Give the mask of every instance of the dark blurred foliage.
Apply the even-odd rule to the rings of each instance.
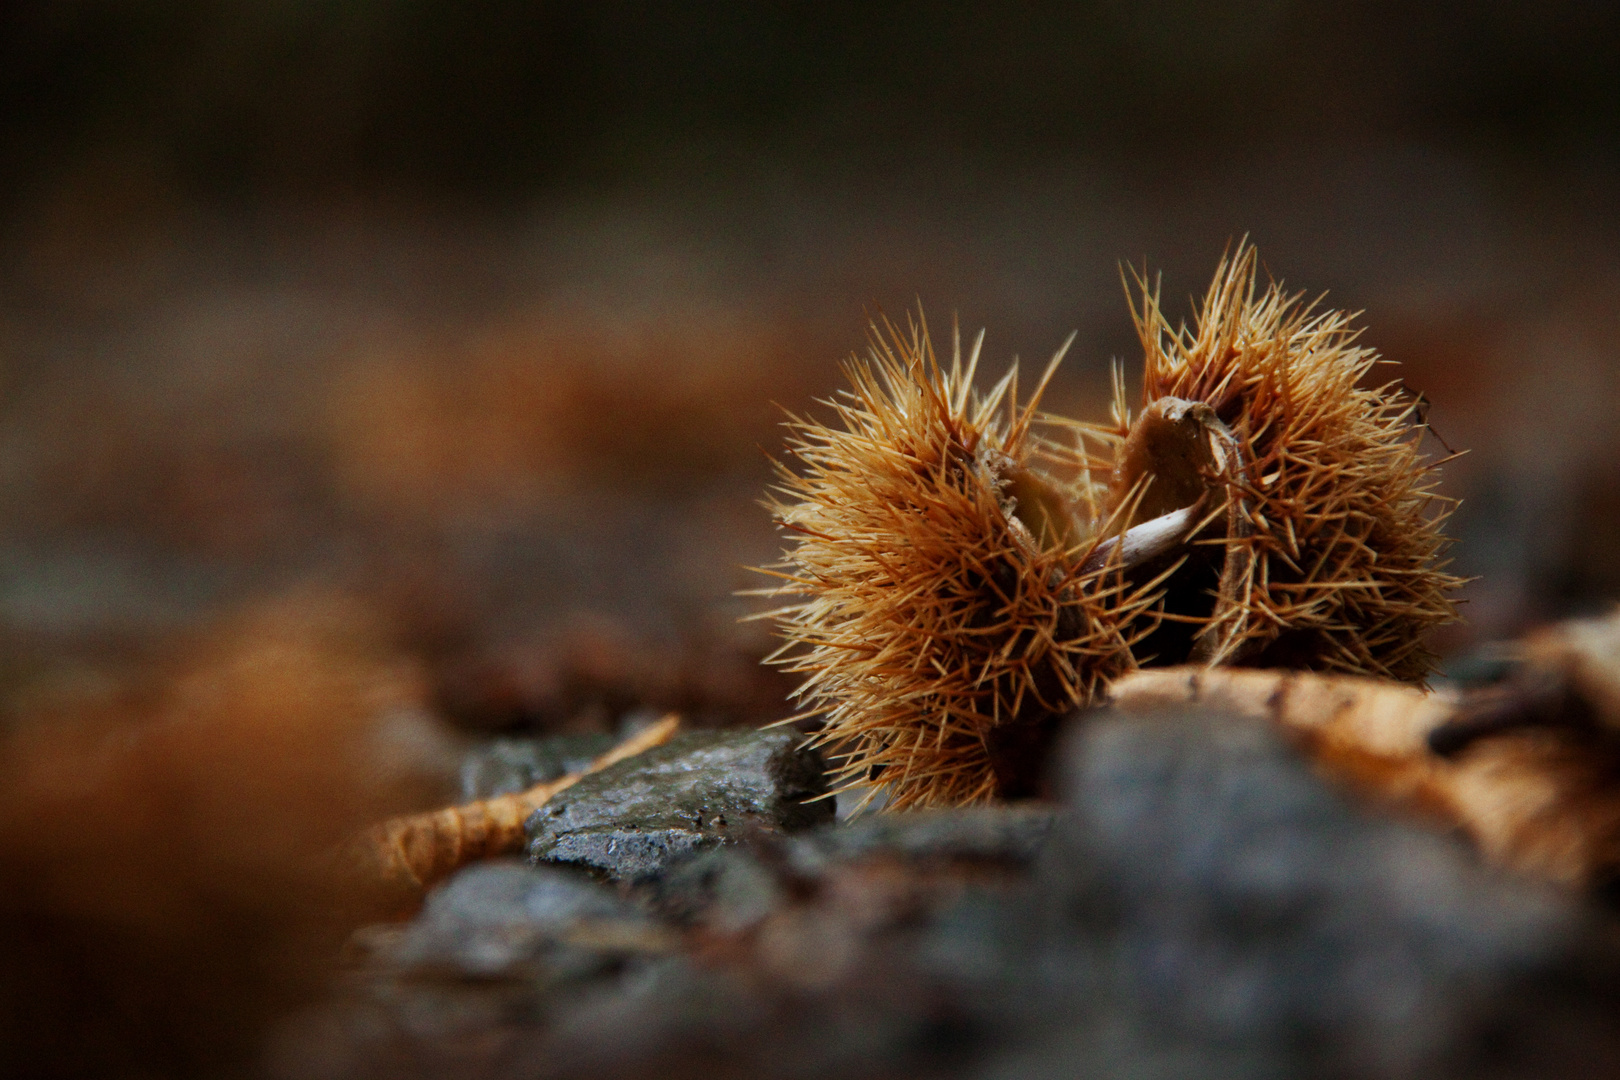
[[[1244,146],[1397,137],[1471,145],[1508,155],[1581,155],[1614,148],[1620,108],[1615,49],[1620,13],[1601,0],[1325,4],[1167,0],[961,5],[773,0],[685,5],[626,2],[354,2],[108,2],[10,3],[0,17],[0,123],[11,185],[49,183],[55,168],[110,145],[151,153],[190,195],[207,198],[293,190],[425,191],[488,198],[532,195],[537,186],[622,180],[667,166],[669,154],[729,153],[839,164],[865,150],[924,145],[1018,155],[1080,146],[1187,160]]]

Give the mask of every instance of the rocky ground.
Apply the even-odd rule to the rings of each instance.
[[[1178,1076],[1555,1077],[1620,1073],[1612,1009],[1620,988],[1620,942],[1612,914],[1580,896],[1488,869],[1458,837],[1372,809],[1319,771],[1270,724],[1219,713],[1177,710],[1144,717],[1100,712],[1073,717],[1061,749],[1055,801],[833,820],[818,758],[785,729],[695,733],[590,777],[529,819],[530,857],[470,865],[432,892],[416,917],[356,931],[331,995],[278,1027],[267,1063],[276,1080],[337,1077],[1167,1077]],[[567,754],[570,744],[504,742],[469,759],[537,760]]]

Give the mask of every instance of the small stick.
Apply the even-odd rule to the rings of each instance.
[[[679,715],[671,713],[594,759],[586,769],[517,793],[427,812],[396,817],[371,828],[362,836],[360,857],[374,864],[381,879],[422,892],[468,862],[518,851],[522,847],[524,821],[535,810],[586,776],[667,742],[680,729]]]

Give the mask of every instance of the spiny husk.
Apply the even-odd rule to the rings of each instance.
[[[1088,520],[1089,478],[1079,457],[1072,462],[1076,478],[1066,487],[1033,466],[1037,441],[1029,432],[1040,391],[1022,409],[1016,402],[1016,368],[983,398],[970,388],[979,345],[964,368],[958,339],[949,370],[938,365],[925,326],[918,320],[903,333],[887,322],[874,330],[869,354],[844,366],[851,388],[830,402],[839,426],[792,417],[788,445],[799,471],[779,464],[776,497],[768,505],[795,544],[773,572],[783,583],[762,593],[795,600],[773,613],[787,642],[772,661],[807,677],[797,693],[807,713],[826,717],[815,743],[833,748],[845,787],[874,782],[886,788],[889,808],[973,804],[1005,793],[1006,775],[997,766],[997,740],[1010,728],[1032,729],[1099,694],[1106,680],[1131,668],[1132,620],[1152,603],[1154,582],[1128,587],[1116,565],[1079,569],[1097,550],[1105,523]]]
[[[1209,404],[1238,448],[1238,465],[1217,480],[1235,514],[1224,535],[1203,541],[1226,546],[1225,569],[1194,660],[1328,670],[1420,681],[1432,671],[1435,656],[1422,643],[1427,630],[1456,619],[1453,593],[1462,580],[1446,572],[1443,555],[1450,543],[1441,528],[1452,503],[1434,492],[1437,466],[1421,454],[1420,401],[1394,382],[1367,389],[1358,385],[1377,361],[1374,350],[1357,345],[1352,316],[1301,302],[1301,294],[1285,294],[1276,284],[1257,290],[1255,249],[1243,243],[1219,268],[1193,326],[1172,328],[1161,312],[1157,290],[1138,277],[1141,307],[1134,315],[1145,352],[1143,410],[1162,398],[1182,399]],[[1111,438],[1122,444],[1132,426],[1119,389]]]

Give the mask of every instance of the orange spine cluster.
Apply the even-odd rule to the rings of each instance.
[[[1242,244],[1221,266],[1193,326],[1171,328],[1144,279],[1136,319],[1146,355],[1141,412],[1132,418],[1119,381],[1111,426],[1040,418],[1110,452],[1106,462],[1034,433],[1036,406],[1062,350],[1028,404],[1017,404],[1016,368],[982,398],[970,388],[979,346],[964,366],[958,340],[948,370],[937,362],[923,324],[876,334],[869,355],[846,365],[850,389],[831,402],[837,426],[791,417],[788,445],[797,467],[780,467],[772,510],[793,543],[765,594],[793,601],[773,613],[787,642],[771,660],[806,676],[798,693],[809,714],[826,719],[815,740],[842,755],[842,780],[885,786],[891,807],[965,804],[1027,791],[1055,717],[1096,699],[1105,683],[1143,664],[1274,665],[1421,681],[1432,668],[1425,632],[1456,617],[1441,528],[1450,503],[1435,493],[1436,467],[1421,455],[1418,401],[1396,384],[1362,387],[1377,355],[1358,344],[1348,316],[1256,284],[1256,252]]]
[[[775,660],[807,677],[798,693],[810,710],[828,718],[818,741],[842,746],[845,783],[881,779],[892,807],[964,804],[988,800],[1013,786],[1020,746],[1054,716],[1093,696],[1104,680],[1131,668],[1131,622],[1151,601],[1151,589],[1133,588],[1108,566],[1081,570],[1099,542],[1075,526],[1082,519],[1068,493],[1030,469],[1031,427],[1040,393],[1020,408],[1013,371],[982,399],[970,391],[978,347],[964,368],[959,343],[949,370],[938,365],[924,327],[916,325],[875,339],[869,358],[846,366],[851,389],[831,402],[841,428],[794,418],[789,443],[802,471],[781,468],[774,513],[797,544],[776,574],[783,583],[766,593],[796,601],[775,613],[788,643]]]
[[[1171,397],[1208,404],[1235,444],[1236,461],[1216,482],[1234,511],[1225,535],[1213,539],[1227,549],[1223,573],[1196,660],[1319,669],[1420,681],[1431,671],[1435,657],[1423,644],[1427,630],[1456,618],[1452,594],[1461,580],[1445,572],[1443,554],[1449,543],[1440,528],[1451,504],[1435,493],[1436,467],[1420,454],[1419,401],[1396,382],[1369,388],[1359,385],[1379,359],[1373,350],[1355,344],[1359,334],[1342,311],[1321,311],[1274,286],[1257,290],[1255,249],[1244,246],[1219,269],[1193,328],[1170,328],[1155,293],[1142,286],[1137,323],[1145,354],[1143,406]],[[1129,415],[1117,402],[1114,435],[1123,441],[1130,431]]]

